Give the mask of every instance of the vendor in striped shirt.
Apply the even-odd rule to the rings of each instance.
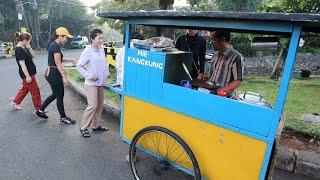
[[[218,51],[217,53],[213,55],[212,59],[210,77],[209,75],[209,80],[215,83],[220,87],[217,91],[218,95],[224,94],[228,97],[236,98],[236,90],[241,84],[243,80],[243,66],[244,62],[243,57],[240,53],[232,48],[230,44],[230,32],[226,31],[212,31],[211,34],[211,44],[214,49]],[[197,78],[202,78],[201,76]]]

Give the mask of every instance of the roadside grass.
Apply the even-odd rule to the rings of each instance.
[[[316,138],[320,138],[320,123],[309,123],[303,122],[298,119],[301,115],[311,113],[320,113],[320,78],[310,78],[308,79],[291,79],[290,85],[285,104],[284,112],[286,113],[286,117],[285,126],[293,129],[300,132],[306,133]],[[249,91],[260,93],[264,99],[268,102],[274,107],[278,93],[280,81],[274,81],[267,77],[257,76],[248,76],[244,81],[242,85],[239,89],[240,93],[243,93]]]
[[[315,138],[320,138],[320,123],[309,123],[303,122],[298,119],[301,115],[311,113],[320,113],[320,78],[311,78],[307,79],[291,79],[290,85],[285,104],[285,109],[286,117],[285,126],[293,129],[299,132],[307,133]],[[239,89],[239,93],[242,93],[250,91],[260,93],[267,102],[274,107],[278,93],[280,81],[271,80],[269,77],[255,76],[247,76],[242,85]],[[113,92],[109,90],[105,90],[105,97],[114,104],[119,105],[120,103],[120,98],[118,94]],[[84,78],[74,69],[68,69],[69,76],[74,79],[79,83],[84,83]],[[111,68],[110,69],[111,76],[108,80],[108,83],[114,83],[116,80],[116,70]]]
[[[120,103],[120,98],[118,94],[113,92],[108,89],[106,89],[105,92],[105,96],[107,100],[114,104],[119,105]],[[68,72],[69,76],[77,82],[79,83],[83,83],[84,82],[84,78],[74,69],[68,69]],[[116,81],[116,70],[111,68],[109,70],[111,74],[110,75],[109,80],[108,78],[107,83],[112,83]]]

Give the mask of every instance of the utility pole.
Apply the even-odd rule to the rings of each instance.
[[[39,11],[38,0],[34,0],[34,4],[35,16],[34,24],[35,40],[35,45],[37,50],[41,49],[40,48],[39,40],[40,38],[40,19],[39,15],[40,17],[39,13],[40,15]]]
[[[48,41],[52,40],[51,39],[52,29],[52,21],[53,17],[51,9],[52,1],[53,0],[50,0],[49,3],[49,16],[50,20],[49,31],[49,36]]]
[[[18,19],[18,29],[19,33],[21,29],[21,24],[22,18],[18,16],[22,16],[20,4],[20,1],[18,0],[14,0],[15,4],[16,11]]]

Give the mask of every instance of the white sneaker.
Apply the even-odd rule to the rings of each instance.
[[[126,155],[125,159],[128,163],[130,161],[129,156],[130,155]]]
[[[13,102],[11,102],[11,106],[15,109],[13,110],[22,110],[22,108],[20,106]]]

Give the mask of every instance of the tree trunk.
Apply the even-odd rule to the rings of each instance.
[[[281,75],[281,74],[283,70],[284,65],[285,57],[287,53],[287,48],[285,47],[283,48],[282,48],[280,52],[277,60],[273,68],[271,75],[271,79],[278,80]]]
[[[40,41],[40,14],[38,4],[38,0],[34,0],[35,4],[35,18],[34,23],[35,21],[34,25],[35,29],[35,41],[36,49],[39,50],[40,48],[39,39]]]
[[[158,27],[156,30],[157,36],[165,36],[171,38],[173,38],[173,33],[175,32],[171,29],[167,28],[162,28]],[[175,0],[159,0],[159,8],[163,10],[165,10],[172,9],[172,8],[174,1]]]

